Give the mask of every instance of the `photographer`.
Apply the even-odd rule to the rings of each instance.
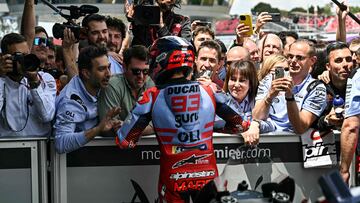
[[[160,8],[160,21],[159,25],[144,25],[136,23],[134,12],[134,8],[140,6],[151,4],[146,0],[140,1],[137,5],[131,4],[127,1],[125,5],[126,9],[126,16],[131,24],[132,31],[133,35],[133,39],[131,45],[143,45],[148,47],[157,39],[164,36],[171,36],[169,35],[178,36],[184,38],[189,41],[191,40],[191,29],[190,20],[188,17],[178,14],[174,13],[173,8],[176,7],[180,7],[180,0],[155,0]]]
[[[51,132],[51,120],[54,118],[55,110],[56,84],[54,79],[50,74],[38,71],[40,60],[34,55],[29,55],[30,50],[25,38],[21,35],[16,33],[11,33],[4,36],[1,42],[1,49],[3,54],[0,59],[0,136],[44,136]]]

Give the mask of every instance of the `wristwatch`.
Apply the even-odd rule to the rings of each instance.
[[[294,95],[293,94],[290,98],[286,97],[285,96],[285,100],[289,102],[294,101],[295,101]]]

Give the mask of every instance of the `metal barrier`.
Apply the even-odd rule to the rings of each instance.
[[[0,202],[8,203],[9,202],[19,202],[46,203],[48,202],[47,175],[46,142],[47,138],[45,137],[30,138],[18,137],[1,137],[0,140]]]
[[[131,180],[136,181],[146,194],[151,203],[157,196],[157,184],[159,172],[159,160],[160,154],[155,136],[148,136],[141,139],[138,146],[133,149],[122,150],[115,146],[113,139],[105,138],[97,138],[90,142],[82,148],[73,152],[66,154],[59,154],[55,153],[53,144],[51,144],[52,176],[52,202],[56,203],[95,202],[130,202],[134,196],[135,192]],[[317,182],[318,178],[323,174],[327,173],[336,168],[320,168],[304,169],[303,165],[302,148],[301,142],[299,136],[286,134],[281,135],[277,134],[261,135],[259,147],[266,150],[262,153],[269,153],[277,168],[295,179],[297,195],[294,202],[299,202],[304,197],[308,197],[313,201],[322,195]],[[241,143],[242,139],[238,136],[214,133],[214,140],[215,153],[217,157],[218,167],[220,174],[224,167],[226,162],[229,157]],[[239,175],[253,185],[252,181],[259,175],[251,173],[250,165],[245,164]],[[255,152],[249,152],[248,156],[257,156]],[[231,192],[234,188],[229,188]]]

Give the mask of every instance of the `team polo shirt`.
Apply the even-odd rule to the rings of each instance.
[[[321,83],[316,86],[309,91],[308,90],[309,85],[315,80],[309,74],[301,84],[294,86],[292,91],[297,105],[300,110],[304,109],[310,112],[319,117],[326,107],[326,90],[325,85]],[[293,131],[293,128],[290,122],[288,117],[287,106],[285,98],[285,92],[281,91],[272,101],[270,106],[269,113],[269,117],[268,121],[272,122],[276,129],[276,131]],[[271,87],[272,78],[272,74],[269,74],[260,82],[257,95],[255,99],[256,101],[265,99]]]
[[[54,126],[55,140],[55,145],[56,149],[59,153],[70,152],[79,148],[85,145],[88,141],[85,135],[85,131],[90,129],[96,126],[99,122],[97,108],[97,97],[91,95],[86,89],[82,81],[79,76],[75,76],[64,88],[56,99],[56,109],[57,109],[55,122]]]
[[[360,69],[358,68],[353,76],[348,78],[347,84],[345,104],[345,118],[349,117],[354,116],[360,115]]]
[[[123,74],[124,73],[124,69],[122,65],[111,56],[109,54],[108,58],[110,65],[110,69],[111,75],[119,74]]]

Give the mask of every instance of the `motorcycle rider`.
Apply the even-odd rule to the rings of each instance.
[[[236,128],[242,121],[241,117],[227,104],[229,97],[213,84],[203,85],[196,81],[190,81],[194,63],[194,47],[187,41],[177,36],[166,36],[155,41],[150,49],[150,68],[155,70],[156,86],[146,90],[117,133],[116,141],[120,148],[133,148],[137,143],[142,132],[151,120],[160,146],[160,176],[158,184],[159,202],[190,202],[190,196],[193,200],[200,189],[218,175],[212,140],[213,129],[215,114],[217,114]]]

